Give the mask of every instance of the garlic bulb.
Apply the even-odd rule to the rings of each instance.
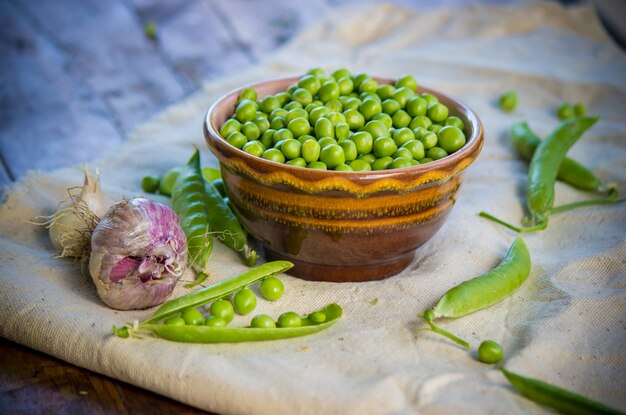
[[[76,188],[68,189],[69,197],[65,204],[62,204],[54,215],[44,218],[49,229],[49,236],[54,247],[59,250],[59,257],[81,257],[89,252],[89,244],[91,232],[108,209],[113,205],[114,201],[109,198],[101,192],[99,178],[92,176],[86,167],[84,173],[84,182],[78,195],[72,194],[72,190],[76,193]]]
[[[162,204],[141,198],[136,198],[117,203],[104,215],[94,230],[91,239],[91,254],[89,260],[89,270],[100,297],[106,305],[112,308],[122,310],[147,308],[161,303],[171,295],[177,282],[187,265],[187,247],[186,238],[179,224],[178,218],[172,209]]]

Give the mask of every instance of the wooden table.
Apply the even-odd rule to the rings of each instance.
[[[304,26],[321,18],[331,10],[357,0],[298,0],[294,1],[212,0],[65,0],[61,1],[5,0],[0,3],[0,187],[20,178],[30,169],[49,170],[94,159],[105,150],[123,144],[126,134],[141,121],[197,90],[203,81],[244,70],[288,40]],[[194,414],[203,412],[144,390],[74,366],[0,338],[0,413],[171,413]],[[435,6],[429,1],[393,0],[389,2],[421,10]],[[150,38],[145,29],[148,22],[156,24],[156,38]],[[437,1],[439,5],[459,5],[463,0]]]

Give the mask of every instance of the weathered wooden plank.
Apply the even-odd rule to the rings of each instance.
[[[0,57],[0,116],[0,152],[12,176],[19,179],[30,168],[47,169],[90,160],[123,140],[108,116],[106,107],[90,89],[72,79],[67,73],[68,62],[60,51],[26,21],[18,10],[7,2],[0,2]]]
[[[240,0],[221,1],[217,0],[206,0],[228,25],[229,30],[233,33],[233,37],[239,40],[257,60],[262,58],[264,54],[270,52],[290,39],[307,25],[323,18],[330,9],[329,4],[324,0],[300,0],[287,2],[279,0],[254,1]]]
[[[132,0],[138,13],[144,21],[152,21],[156,23],[158,44],[161,49],[169,58],[176,69],[193,81],[196,85],[200,85],[204,79],[211,79],[249,67],[251,61],[245,50],[228,31],[222,20],[208,4],[200,0],[191,0],[183,2],[177,0],[173,2],[161,2],[157,0]]]
[[[20,0],[21,7],[68,56],[68,70],[77,79],[86,81],[96,93],[103,97],[125,131],[169,104],[183,97],[195,88],[182,78],[177,77],[156,50],[154,44],[144,35],[143,28],[127,7],[118,0],[113,0],[104,2],[97,0],[66,0],[61,4],[57,2],[43,2],[36,0]]]
[[[63,362],[57,359],[18,345],[0,337],[0,407],[4,413],[30,414],[35,413],[78,414],[88,413],[111,414],[179,414],[198,415],[207,413],[153,393]]]

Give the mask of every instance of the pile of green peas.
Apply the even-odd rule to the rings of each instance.
[[[430,93],[417,94],[417,83],[412,75],[403,75],[392,84],[381,84],[365,73],[352,74],[346,69],[337,69],[329,75],[321,68],[313,68],[284,91],[258,99],[256,89],[248,88],[241,91],[233,115],[220,127],[220,134],[231,145],[248,153],[265,159],[294,166],[318,169],[344,171],[369,171],[409,167],[439,159],[457,151],[465,145],[464,123],[459,117],[449,114],[449,109]]]
[[[247,287],[243,287],[234,293],[230,299],[224,298],[212,302],[208,309],[209,314],[206,318],[200,310],[196,308],[187,309],[177,316],[166,319],[163,324],[176,326],[189,325],[195,326],[226,327],[233,319],[235,314],[246,315],[250,313],[256,308],[257,300],[254,291]],[[285,312],[275,321],[269,316],[265,314],[259,314],[252,318],[250,326],[254,328],[299,327],[303,323],[301,318],[296,312]],[[259,286],[260,293],[266,300],[275,301],[281,298],[284,292],[284,286],[278,277],[267,277],[262,280]],[[315,312],[308,316],[313,323],[321,323],[325,321],[326,315],[320,312]]]

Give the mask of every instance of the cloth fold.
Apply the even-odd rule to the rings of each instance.
[[[74,364],[142,387],[197,407],[225,414],[399,414],[488,413],[533,414],[547,411],[515,393],[495,367],[477,362],[472,354],[431,333],[416,331],[425,325],[417,316],[433,305],[447,289],[494,267],[504,256],[515,235],[476,215],[482,209],[516,222],[524,213],[527,164],[516,156],[508,142],[507,127],[523,118],[543,137],[558,124],[553,111],[561,100],[586,103],[589,113],[601,115],[601,121],[586,134],[569,154],[621,189],[626,189],[626,56],[608,39],[590,6],[566,8],[550,3],[534,3],[519,7],[476,6],[415,12],[392,6],[362,6],[337,11],[306,30],[255,68],[205,85],[202,90],[138,127],[124,145],[90,164],[99,170],[104,191],[116,199],[141,195],[140,180],[144,174],[160,174],[187,161],[195,145],[202,150],[203,165],[218,165],[202,139],[202,118],[213,101],[231,89],[260,79],[301,73],[317,65],[331,70],[340,67],[391,78],[411,72],[419,83],[460,99],[480,115],[486,131],[483,153],[468,170],[455,206],[442,229],[418,251],[415,260],[404,272],[383,281],[337,284],[304,281],[284,275],[285,296],[275,303],[260,300],[255,313],[279,314],[290,310],[303,313],[336,301],[344,308],[344,318],[331,329],[309,337],[270,342],[208,345],[179,344],[158,339],[122,339],[111,336],[111,326],[147,317],[151,310],[122,312],[109,309],[98,299],[95,287],[76,262],[56,259],[45,229],[29,224],[37,216],[51,214],[68,189],[82,182],[80,166],[45,173],[33,171],[11,188],[0,210],[0,335]],[[546,232],[524,236],[534,262],[529,279],[515,295],[488,309],[440,325],[477,345],[491,338],[503,344],[508,369],[553,383],[625,410],[626,370],[626,241],[626,210],[623,205],[589,207],[553,217]],[[217,242],[210,260],[210,283],[246,269],[236,255]],[[518,91],[519,107],[513,114],[502,113],[494,102],[505,89]],[[557,182],[557,205],[593,196]],[[231,325],[248,325],[248,317],[237,316]],[[166,203],[164,196],[149,196]],[[175,296],[186,291],[179,285]]]

